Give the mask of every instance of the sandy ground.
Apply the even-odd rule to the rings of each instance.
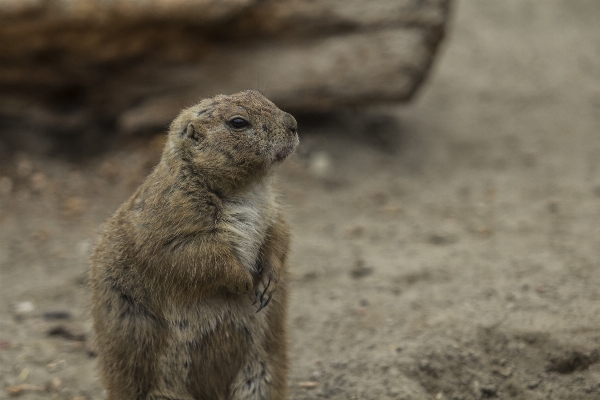
[[[294,277],[289,316],[292,367],[289,382],[292,399],[600,399],[600,94],[600,5],[594,1],[468,1],[456,1],[452,30],[428,84],[412,106],[299,119],[302,144],[296,156],[280,169],[278,183],[294,235],[291,267]],[[83,164],[22,154],[3,154],[0,175],[0,398],[92,400],[104,398],[86,340],[90,329],[86,282],[87,259],[99,226],[134,189],[157,161],[161,138],[132,141]]]

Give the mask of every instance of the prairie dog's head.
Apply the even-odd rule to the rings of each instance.
[[[227,96],[223,95],[203,100],[196,105],[183,110],[171,125],[164,157],[176,156],[194,165],[196,169],[204,173],[240,174],[249,176],[264,173],[272,166],[282,161],[293,152],[298,143],[297,124],[293,116],[279,109],[259,92],[250,90]]]

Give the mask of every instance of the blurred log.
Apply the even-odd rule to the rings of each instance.
[[[53,147],[74,144],[93,148],[109,132],[127,134],[150,130],[164,129],[180,109],[204,97],[251,88],[266,90],[269,98],[288,111],[321,111],[386,102],[401,102],[409,100],[426,76],[444,32],[450,0],[70,0],[1,0],[0,5],[0,137],[11,144],[40,151],[50,151]]]

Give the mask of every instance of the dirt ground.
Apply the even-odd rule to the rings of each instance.
[[[408,107],[394,107],[318,116],[299,116],[301,144],[296,156],[280,169],[278,183],[294,235],[290,265],[294,275],[289,317],[292,367],[289,382],[292,399],[600,399],[600,69],[600,5],[594,1],[456,1],[451,32],[430,79],[417,100]],[[86,341],[90,331],[86,282],[87,259],[100,224],[125,200],[157,161],[162,138],[133,139],[83,164],[3,150],[0,165],[0,398],[94,400],[104,398]]]

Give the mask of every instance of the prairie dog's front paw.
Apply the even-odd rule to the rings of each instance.
[[[278,285],[278,277],[274,273],[270,272],[263,271],[259,277],[259,281],[255,289],[255,299],[254,304],[259,303],[257,312],[267,306],[271,300],[273,295],[277,289]]]
[[[253,286],[253,278],[249,271],[244,268],[237,268],[237,270],[230,272],[229,281],[226,286],[229,291],[236,294],[243,294],[249,292]]]

